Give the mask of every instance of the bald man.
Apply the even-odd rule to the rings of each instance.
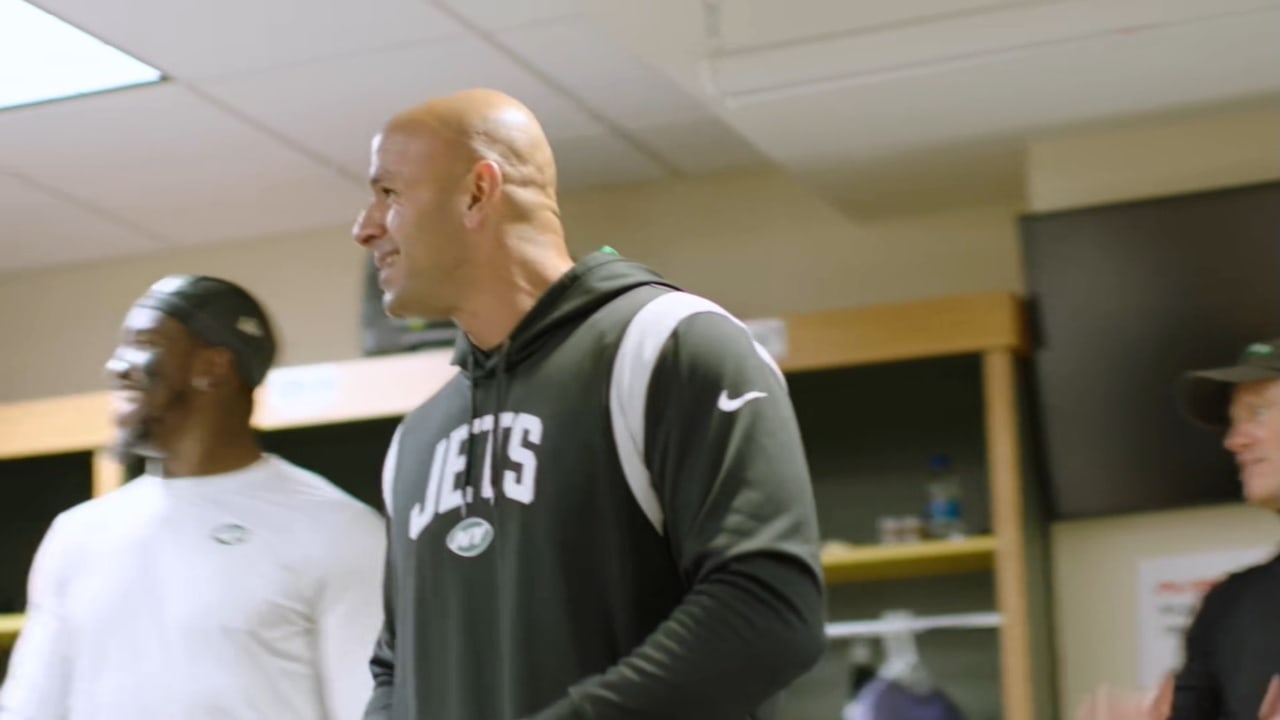
[[[823,600],[816,516],[808,468],[784,377],[739,321],[704,298],[683,291],[642,266],[605,251],[571,260],[557,207],[555,158],[540,126],[527,108],[501,93],[477,89],[429,102],[393,118],[372,142],[371,202],[354,228],[355,239],[376,260],[386,310],[392,317],[451,318],[463,331],[453,359],[462,372],[400,424],[386,458],[382,490],[390,524],[384,627],[371,663],[376,687],[365,718],[465,720],[675,718],[777,718],[780,692],[815,664],[823,649]]]

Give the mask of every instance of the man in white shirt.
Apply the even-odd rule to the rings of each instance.
[[[239,720],[353,720],[361,716],[372,686],[367,660],[380,626],[384,524],[380,515],[320,476],[262,451],[250,423],[254,392],[274,360],[275,342],[269,318],[247,291],[227,281],[203,276],[170,276],[154,284],[126,315],[118,346],[106,366],[113,386],[118,453],[147,460],[147,472],[118,490],[60,513],[47,531],[30,570],[27,621],[15,647],[0,698],[1,720]]]

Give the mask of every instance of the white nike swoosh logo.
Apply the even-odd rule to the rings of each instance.
[[[727,392],[722,390],[718,398],[717,403],[718,409],[724,412],[729,413],[735,412],[752,400],[759,398],[766,397],[767,393],[759,391],[750,391],[736,398],[730,398]]]

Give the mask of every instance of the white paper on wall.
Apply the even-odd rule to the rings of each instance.
[[[1198,609],[1205,592],[1231,573],[1267,561],[1274,553],[1274,547],[1243,548],[1151,558],[1139,561],[1137,576],[1138,677],[1142,687],[1149,688],[1158,684],[1167,673],[1176,671],[1183,663],[1185,633]]]
[[[306,418],[330,412],[341,396],[341,375],[336,364],[331,363],[275,368],[266,380],[265,387],[267,400],[275,416],[280,419]]]

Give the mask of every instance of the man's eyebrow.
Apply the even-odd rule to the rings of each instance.
[[[166,336],[159,328],[153,327],[124,327],[119,334],[119,340],[127,342],[154,342],[158,341],[162,342],[168,339]]]

